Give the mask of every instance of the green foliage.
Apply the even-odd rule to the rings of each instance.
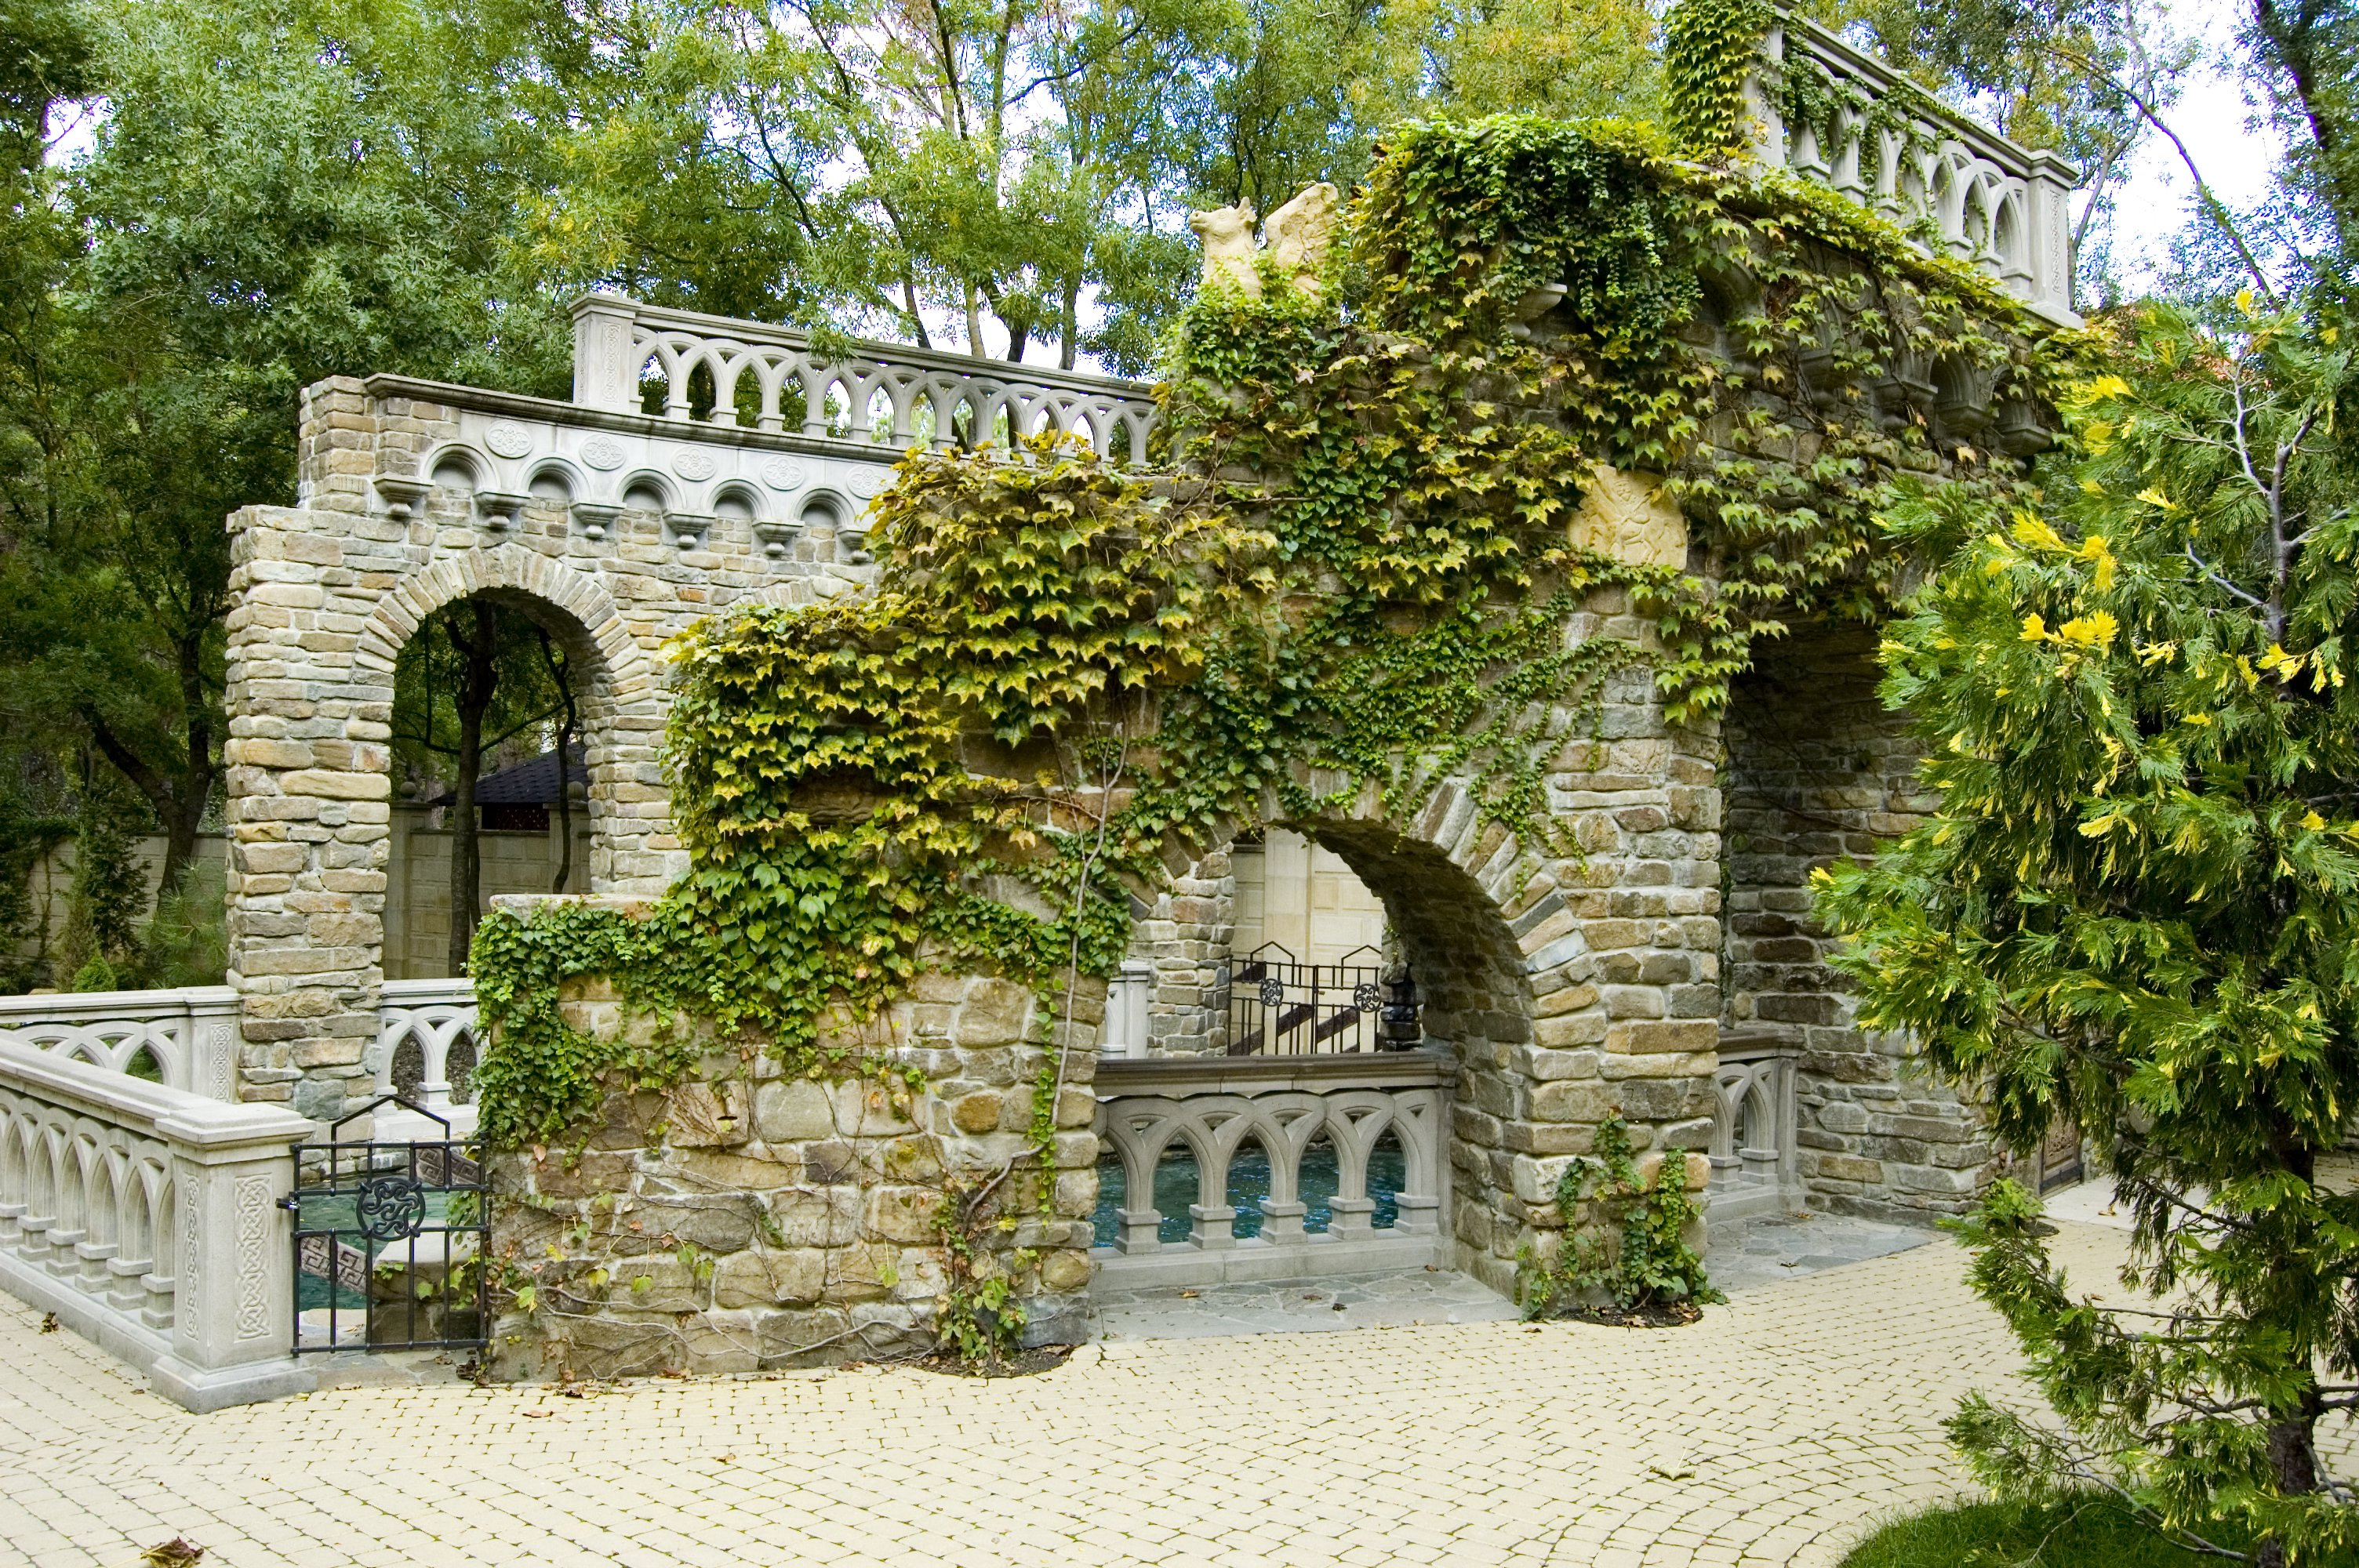
[[[87,146],[33,165],[0,214],[0,707],[11,748],[71,757],[91,746],[143,799],[168,838],[166,881],[178,878],[220,785],[231,511],[294,499],[295,399],[301,385],[334,373],[409,372],[534,392],[561,389],[567,333],[551,299],[506,264],[515,186],[534,162],[514,128],[516,17],[484,10],[427,14],[410,6],[98,0],[40,13],[21,43],[40,52],[24,97],[83,94]]]
[[[2001,408],[2039,406],[2053,373],[2018,309],[1962,264],[1928,261],[1894,231],[1824,189],[1785,178],[1709,171],[1672,160],[1647,128],[1500,118],[1468,125],[1419,124],[1397,131],[1356,213],[1353,243],[1371,277],[1364,334],[1339,334],[1325,396],[1307,395],[1267,370],[1214,361],[1201,373],[1214,384],[1239,374],[1266,399],[1268,432],[1288,438],[1312,408],[1325,460],[1355,481],[1383,461],[1395,470],[1330,503],[1381,524],[1418,524],[1409,505],[1430,502],[1468,535],[1463,552],[1510,587],[1548,568],[1592,463],[1663,475],[1703,548],[1689,572],[1586,563],[1596,582],[1626,585],[1662,633],[1656,675],[1678,719],[1715,711],[1756,637],[1777,634],[1795,613],[1871,619],[1889,601],[1897,555],[1876,548],[1875,519],[1908,477],[1931,470],[1972,494],[2005,494],[2017,480],[2014,464],[1937,430],[1938,372]],[[1281,443],[1223,427],[1214,404],[1216,437],[1284,472]],[[1518,315],[1543,308],[1559,287],[1563,298],[1527,337]],[[1384,432],[1365,454],[1345,449],[1354,427]],[[1395,486],[1402,470],[1430,455],[1421,486]],[[1301,367],[1314,345],[1279,342]]]
[[[144,871],[137,860],[120,808],[103,795],[90,797],[77,824],[68,925],[63,944],[65,966],[73,971],[70,989],[78,992],[118,989],[118,971],[135,963],[138,949],[138,925],[146,911],[147,891]]]
[[[1593,728],[1610,678],[1648,662],[1683,715],[1710,711],[1777,610],[1872,611],[1891,568],[1868,556],[1867,520],[1900,469],[1971,469],[1969,489],[2003,491],[2010,468],[1934,444],[1922,414],[1875,419],[1868,385],[1905,351],[1988,365],[2003,394],[2029,396],[2031,355],[2011,308],[1864,218],[1834,215],[1791,186],[1701,182],[1642,129],[1513,120],[1408,127],[1384,157],[1355,221],[1354,254],[1373,282],[1356,320],[1279,284],[1260,302],[1214,293],[1192,308],[1174,345],[1168,390],[1177,474],[1139,476],[1047,441],[1009,453],[913,453],[879,506],[876,591],[804,611],[759,606],[711,621],[681,641],[670,758],[691,873],[627,943],[605,927],[584,949],[493,980],[484,1003],[531,1065],[484,1079],[486,1128],[548,1131],[585,1109],[594,1068],[533,988],[566,974],[613,972],[632,999],[760,1033],[792,1058],[833,1018],[867,1019],[931,962],[981,966],[1038,987],[1118,963],[1128,921],[1114,884],[1156,885],[1168,851],[1375,789],[1388,811],[1407,811],[1442,773],[1471,775],[1484,816],[1537,847],[1549,841],[1540,778],[1548,758]],[[1593,461],[1661,468],[1709,533],[1710,577],[1578,550],[1567,532]],[[1730,323],[1734,363],[1681,336],[1731,251],[1765,283],[1758,308]],[[1627,636],[1565,637],[1567,616],[1608,591],[1634,596],[1667,633],[1659,651]],[[1562,325],[1541,342],[1510,333],[1513,304],[1548,279],[1568,283]],[[1756,393],[1826,416],[1818,451],[1799,453]],[[1824,395],[1799,386],[1802,360],[1840,323],[1865,341],[1812,371]],[[531,946],[505,926],[477,961],[509,967]]]
[[[1667,1150],[1649,1176],[1639,1176],[1625,1121],[1616,1112],[1597,1127],[1594,1157],[1576,1157],[1559,1178],[1553,1201],[1564,1230],[1555,1260],[1543,1260],[1527,1246],[1518,1256],[1517,1298],[1527,1318],[1593,1310],[1602,1297],[1622,1313],[1697,1306],[1726,1299],[1709,1282],[1701,1256],[1684,1240],[1684,1232],[1703,1212],[1687,1185],[1684,1151]]]
[[[2027,1150],[2060,1117],[2096,1141],[2136,1217],[2132,1283],[2159,1296],[2158,1315],[2122,1316],[2067,1290],[2020,1195],[2001,1187],[1968,1228],[1977,1289],[2007,1317],[2063,1425],[2060,1434],[1978,1405],[1954,1429],[1986,1479],[2019,1492],[2103,1478],[2177,1529],[2236,1520],[2289,1562],[2359,1543],[2359,1511],[2324,1490],[2313,1428],[2359,1398],[2359,1197],[2320,1182],[2319,1158],[2343,1141],[2359,1097],[2359,686],[2349,679],[2359,556],[2352,463],[2332,428],[2351,396],[2349,353],[2334,327],[2246,313],[2223,331],[2159,308],[2116,324],[2110,373],[2080,380],[2065,403],[2075,439],[2016,507],[1930,488],[1894,510],[1897,535],[1947,563],[1886,638],[1886,700],[1911,714],[1940,812],[1869,867],[1839,867],[1821,893],[1821,917],[1856,944],[1842,961],[1858,983],[1863,1027],[1914,1032],[1935,1065],[1980,1094],[2009,1142]]]
[[[0,994],[11,994],[57,983],[48,950],[47,907],[33,887],[35,867],[74,833],[72,819],[49,813],[9,790],[0,792]]]
[[[1847,1554],[1842,1568],[2203,1568],[2221,1560],[2159,1538],[2151,1525],[2114,1499],[2097,1492],[2071,1493],[2049,1502],[1978,1502],[1930,1509],[1886,1523]],[[2246,1543],[2233,1535],[2224,1543],[2234,1549]]]
[[[1041,989],[1115,968],[1128,943],[1128,906],[1111,891],[1115,871],[1141,871],[1141,850],[1114,835],[1112,792],[1129,787],[1153,692],[1200,665],[1197,620],[1222,583],[1250,579],[1260,542],[1071,449],[1043,439],[1013,453],[912,456],[879,511],[884,578],[875,594],[801,612],[768,606],[704,622],[681,641],[670,758],[691,873],[643,919],[575,908],[486,919],[473,952],[479,1000],[501,1043],[477,1071],[486,1133],[495,1141],[553,1136],[594,1105],[601,1047],[561,1022],[554,988],[574,975],[609,976],[630,1000],[658,1011],[689,1008],[726,1032],[752,1030],[785,1060],[800,1066],[831,1021],[865,1021],[930,961],[986,968]],[[616,1062],[635,1082],[663,1081],[687,1066],[686,1044],[668,1042]],[[1023,907],[984,893],[988,877],[1027,871],[1041,891]]]
[[[1016,1225],[1011,1216],[995,1213],[992,1199],[1003,1177],[951,1182],[937,1218],[949,1281],[938,1309],[937,1328],[940,1343],[967,1361],[997,1365],[1018,1353],[1029,1313],[1016,1297],[1016,1279],[1037,1260],[1032,1249],[1020,1248],[1003,1253],[988,1250],[982,1243],[990,1232],[1012,1233]]]
[[[1769,0],[1682,0],[1669,10],[1665,24],[1666,103],[1669,126],[1682,147],[1705,156],[1723,155],[1744,145],[1746,135],[1744,83],[1760,58],[1761,47],[1777,17]]]
[[[222,985],[225,980],[227,967],[223,866],[214,861],[192,862],[174,883],[161,891],[142,939],[141,973],[147,985],[168,989]]]

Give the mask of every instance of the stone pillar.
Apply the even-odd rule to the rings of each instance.
[[[192,1091],[223,1102],[239,1099],[239,1070],[243,1044],[240,1025],[242,1004],[238,992],[230,986],[195,988],[189,991],[189,1044]]]
[[[572,308],[575,342],[573,403],[583,407],[631,412],[639,410],[638,366],[631,353],[633,301],[611,296],[592,295],[577,299]]]
[[[293,1264],[288,1219],[279,1204],[293,1189],[291,1147],[311,1132],[309,1122],[275,1107],[245,1106],[178,1113],[159,1118],[155,1126],[173,1145],[174,1320],[169,1354],[148,1369],[155,1391],[193,1411],[203,1411],[310,1389],[314,1379],[294,1357]]]
[[[1234,886],[1225,847],[1177,874],[1169,888],[1158,895],[1151,915],[1139,922],[1134,950],[1155,966],[1156,981],[1148,1012],[1152,1055],[1218,1054],[1228,1046],[1225,979],[1234,934]]]
[[[245,997],[245,1093],[252,1098],[291,1099],[299,1113],[331,1119],[367,1088],[360,1057],[375,1033],[389,816],[391,680],[359,678],[353,662],[359,633],[397,566],[400,524],[348,513],[335,533],[307,525],[310,514],[253,507],[234,516],[227,705],[229,980]],[[314,396],[306,413],[326,405],[337,418],[347,400],[365,408],[365,399],[339,393]]]

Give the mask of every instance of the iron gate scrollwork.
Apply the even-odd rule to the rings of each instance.
[[[1376,948],[1363,946],[1333,964],[1301,963],[1285,947],[1273,942],[1255,950],[1238,964],[1228,983],[1229,1055],[1341,1054],[1413,1048],[1423,1043],[1419,1002],[1412,978],[1405,971],[1386,982],[1383,957]]]
[[[282,1205],[294,1214],[295,1352],[481,1348],[487,1344],[488,1196],[478,1141],[451,1135],[449,1120],[397,1095],[383,1097],[332,1124],[324,1139],[294,1146],[295,1184]],[[390,1106],[411,1111],[441,1129],[441,1138],[378,1141],[370,1133],[375,1113]]]

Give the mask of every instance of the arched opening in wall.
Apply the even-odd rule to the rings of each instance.
[[[1375,1142],[1369,1152],[1365,1179],[1368,1197],[1375,1203],[1370,1217],[1373,1229],[1389,1229],[1397,1227],[1399,1198],[1409,1178],[1407,1152],[1397,1131],[1388,1128]]]
[[[1846,979],[1830,962],[1833,943],[1812,918],[1811,873],[1841,858],[1868,859],[1929,808],[1915,784],[1917,748],[1878,696],[1875,631],[1857,625],[1803,626],[1756,650],[1752,668],[1734,683],[1722,730],[1722,1022],[1712,1156],[1714,1219],[1789,1210],[1807,1202],[1880,1210],[1891,1141],[1867,1133],[1895,1071],[1854,1025]]]
[[[1723,728],[1723,1028],[1808,1047],[1856,1048],[1848,1032],[1841,976],[1826,964],[1828,943],[1811,918],[1810,873],[1841,857],[1870,857],[1880,840],[1904,831],[1913,818],[1915,749],[1878,697],[1874,632],[1862,626],[1803,627],[1756,651],[1752,669],[1734,682]]]
[[[384,971],[387,979],[422,979],[461,975],[474,925],[500,893],[588,892],[598,831],[592,779],[608,683],[590,631],[566,611],[519,589],[490,589],[441,605],[427,615],[395,659],[392,709],[393,801],[385,920]]]

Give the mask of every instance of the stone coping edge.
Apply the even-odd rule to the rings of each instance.
[[[1266,1056],[1177,1055],[1156,1058],[1118,1058],[1099,1061],[1094,1078],[1100,1100],[1129,1095],[1199,1094],[1218,1092],[1265,1093],[1294,1089],[1318,1090],[1356,1087],[1440,1087],[1455,1080],[1456,1062],[1447,1052],[1427,1048],[1405,1051]]]

